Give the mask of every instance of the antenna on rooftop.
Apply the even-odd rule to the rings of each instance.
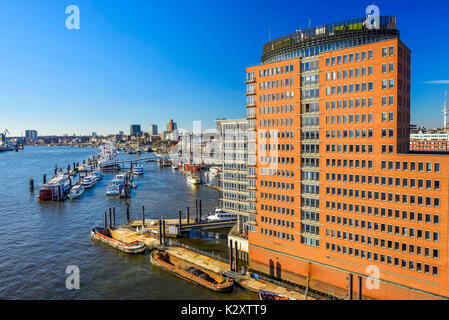
[[[445,91],[444,107],[442,111],[443,111],[443,129],[446,129],[447,127],[447,118],[449,110],[448,111],[447,104],[447,91]]]

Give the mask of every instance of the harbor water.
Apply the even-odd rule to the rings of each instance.
[[[43,174],[47,173],[47,181],[53,176],[55,165],[65,169],[74,162],[81,162],[98,153],[99,149],[60,147],[34,147],[28,146],[18,152],[0,152],[0,299],[210,299],[256,299],[256,294],[236,287],[233,293],[219,294],[181,279],[151,265],[149,261],[149,254],[131,255],[116,250],[90,239],[90,229],[96,225],[103,225],[105,211],[115,206],[117,224],[124,223],[126,210],[125,200],[105,195],[107,184],[118,172],[104,172],[104,178],[94,187],[86,191],[79,199],[62,202],[40,202],[37,197]],[[203,215],[211,211],[218,203],[218,191],[204,186],[193,186],[187,183],[183,173],[170,167],[160,168],[156,163],[144,163],[145,174],[134,178],[138,185],[132,192],[132,197],[129,201],[131,219],[142,218],[142,206],[145,206],[145,218],[177,218],[179,209],[185,215],[186,207],[190,206],[191,218],[195,210],[195,199],[202,199]],[[227,258],[226,229],[221,232],[208,232],[199,234],[195,239],[187,239],[188,243],[211,250]],[[80,290],[70,290],[66,289],[66,267],[76,265],[80,271]],[[120,160],[132,159],[140,156],[121,154]],[[34,177],[35,191],[30,191],[29,178]],[[144,153],[139,157],[147,157],[152,154]]]

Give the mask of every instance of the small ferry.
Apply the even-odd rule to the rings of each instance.
[[[190,184],[195,185],[196,185],[200,184],[201,180],[200,180],[199,176],[190,174],[187,176],[187,180]]]
[[[145,243],[140,241],[135,241],[128,243],[123,242],[113,238],[110,230],[102,227],[94,227],[91,231],[91,238],[102,242],[108,245],[124,252],[129,253],[135,254],[144,252],[146,248]]]
[[[97,181],[97,182],[101,180],[103,178],[103,174],[102,171],[98,170],[95,171],[91,173],[93,174],[91,175],[95,176],[95,177]]]
[[[144,169],[143,165],[136,165],[133,167],[133,171],[134,175],[143,175],[144,173]]]
[[[217,292],[228,292],[232,290],[233,286],[233,280],[226,278],[221,275],[205,269],[191,263],[168,254],[167,252],[159,250],[153,250],[150,255],[150,260],[152,264],[176,275],[184,279],[203,286]]]
[[[81,181],[81,184],[86,190],[91,188],[96,185],[97,181],[96,177],[94,175],[90,175],[86,177]]]
[[[211,212],[206,218],[206,220],[210,222],[227,221],[233,221],[237,220],[238,216],[237,214],[227,212],[220,208],[215,208],[214,212]]]
[[[118,179],[115,179],[111,180],[107,188],[106,195],[111,196],[120,195],[121,192],[123,188],[124,184],[123,185],[123,180]]]
[[[85,188],[81,185],[77,185],[72,187],[68,196],[70,199],[74,199],[78,198],[85,192]]]
[[[39,192],[38,199],[45,201],[52,200],[50,201],[57,200],[61,200],[65,199],[67,195],[70,192],[71,184],[70,176],[62,174],[57,175],[45,184],[41,185]]]

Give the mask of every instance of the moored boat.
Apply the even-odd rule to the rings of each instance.
[[[94,227],[91,231],[91,238],[102,242],[108,245],[124,252],[129,253],[135,254],[144,252],[146,248],[145,243],[139,241],[135,241],[128,243],[123,242],[119,240],[113,238],[109,229],[105,229],[102,227]]]
[[[220,208],[215,208],[215,210],[209,214],[206,218],[206,220],[211,222],[216,221],[233,221],[237,220],[238,216],[237,214],[232,213],[224,211]]]
[[[70,199],[74,199],[78,198],[85,192],[85,188],[81,185],[77,185],[72,187],[68,196]]]
[[[261,290],[258,292],[258,296],[260,300],[297,300],[284,295],[273,292],[267,291],[265,290]]]
[[[107,188],[106,195],[111,196],[120,195],[124,185],[123,180],[119,179],[112,179]]]
[[[114,167],[115,166],[118,159],[119,152],[112,142],[108,144],[101,147],[101,151],[99,155],[100,157],[99,164],[101,169],[105,169]]]
[[[41,185],[39,192],[38,199],[45,201],[52,200],[50,201],[57,200],[64,200],[69,192],[71,187],[71,181],[69,175],[59,174],[45,184]]]
[[[196,175],[190,174],[187,176],[187,180],[190,184],[195,185],[200,184],[200,178]]]
[[[143,165],[135,165],[133,168],[133,174],[136,175],[143,175],[144,173],[144,169]]]
[[[211,177],[213,177],[217,176],[220,172],[220,168],[218,167],[212,167],[209,169],[209,173]]]
[[[81,181],[81,185],[86,189],[92,188],[97,182],[97,180],[95,176],[94,175],[90,175],[86,177]]]
[[[96,171],[92,172],[92,175],[95,176],[96,180],[99,181],[103,178],[103,174],[102,171],[98,170],[94,170]]]
[[[150,260],[152,264],[172,273],[177,276],[203,286],[217,292],[228,292],[232,290],[233,286],[233,280],[226,278],[221,275],[205,269],[169,254],[166,251],[154,250],[150,255]]]

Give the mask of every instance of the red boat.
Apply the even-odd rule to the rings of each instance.
[[[60,174],[55,177],[45,184],[41,185],[38,196],[40,200],[45,201],[64,200],[67,196],[70,191],[71,185],[71,181],[69,176]]]

